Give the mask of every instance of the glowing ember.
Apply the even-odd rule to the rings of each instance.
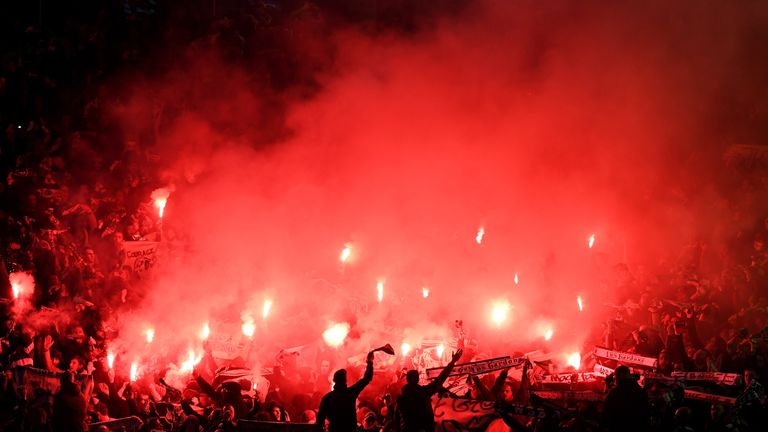
[[[327,345],[334,348],[337,348],[343,344],[345,339],[349,332],[350,328],[349,324],[345,323],[336,323],[338,324],[333,324],[327,329],[323,332],[322,336]]]
[[[133,382],[137,380],[138,376],[138,364],[135,360],[131,365],[130,370],[130,381]]]
[[[553,335],[553,330],[550,328],[546,330],[544,334],[544,339],[547,341],[551,340],[551,339]]]
[[[575,352],[571,354],[570,354],[567,359],[567,364],[578,370],[580,368],[581,356],[579,352]]]
[[[21,286],[15,283],[11,283],[12,287],[13,297],[14,299],[18,299],[21,291]]]
[[[491,314],[491,320],[499,327],[507,320],[509,312],[511,308],[510,304],[505,301],[498,301],[493,303]]]
[[[422,287],[422,294],[423,298],[428,298],[429,296],[430,291],[429,288],[425,287]]]
[[[167,188],[160,188],[153,191],[150,198],[154,201],[154,206],[158,208],[158,214],[160,218],[163,218],[165,209],[170,192]]]
[[[205,322],[201,331],[200,336],[202,340],[206,340],[209,338],[210,334],[210,330],[209,323],[207,322]]]
[[[583,311],[583,305],[582,300],[580,296],[577,296],[577,302],[579,310],[579,311]]]
[[[115,358],[115,354],[112,352],[108,352],[107,357],[108,368],[112,370],[113,366]]]
[[[592,248],[594,246],[595,242],[595,234],[593,234],[589,237],[588,246],[590,248]]]
[[[341,253],[340,258],[341,263],[346,263],[349,259],[351,255],[351,248],[349,243],[346,243],[344,248]]]
[[[402,356],[406,356],[410,351],[412,347],[411,346],[409,343],[405,342],[403,342],[401,346],[401,354]]]
[[[196,365],[199,363],[202,358],[202,355],[196,355],[194,351],[190,349],[186,360],[182,362],[182,364],[179,370],[181,372],[191,373]]]
[[[252,320],[253,319],[248,319],[243,322],[241,329],[243,334],[248,337],[253,337],[253,336],[255,332],[255,326]]]
[[[438,357],[438,358],[442,358],[445,350],[445,348],[444,344],[439,344],[436,348],[436,353]]]
[[[262,310],[262,315],[265,320],[269,315],[272,305],[272,300],[267,298],[264,302]]]
[[[377,293],[378,301],[381,302],[382,302],[384,293],[384,283],[381,281],[380,280],[377,284]]]
[[[145,332],[147,343],[152,343],[154,339],[155,333],[154,329],[150,328],[145,331]]]
[[[483,238],[485,233],[485,229],[482,227],[480,227],[476,235],[475,240],[477,244],[482,244]]]
[[[514,282],[517,286],[519,283],[519,278],[517,273],[515,273],[514,278]]]

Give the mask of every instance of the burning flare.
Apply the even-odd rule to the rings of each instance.
[[[552,337],[554,332],[553,333],[553,329],[549,328],[545,331],[544,335],[544,339],[547,341],[551,340]]]
[[[13,272],[9,274],[9,280],[11,284],[12,292],[14,299],[18,299],[22,296],[34,292],[34,279],[32,275],[28,273],[22,272]]]
[[[262,313],[263,319],[265,319],[269,316],[271,308],[273,303],[271,299],[266,299],[263,304]]]
[[[160,188],[153,191],[151,195],[151,199],[153,200],[154,204],[158,209],[159,218],[163,218],[164,214],[164,210],[166,206],[168,198],[170,194],[170,190],[165,188]]]
[[[154,329],[150,328],[145,331],[146,339],[148,344],[153,342],[155,334],[155,333]]]
[[[340,260],[342,263],[346,263],[349,259],[351,255],[351,247],[349,243],[346,243],[340,255]]]
[[[383,281],[379,281],[377,284],[377,294],[378,302],[382,302],[384,294],[384,283]]]
[[[107,358],[108,368],[112,370],[114,362],[115,358],[115,354],[113,352],[109,351],[107,354]]]
[[[241,328],[243,334],[248,337],[250,338],[254,336],[255,330],[255,325],[252,318],[248,317],[244,320],[244,321]]]
[[[427,287],[422,287],[422,294],[423,298],[427,298],[429,297],[430,289]]]
[[[345,339],[349,332],[350,328],[349,323],[335,323],[337,324],[332,324],[323,332],[322,336],[327,345],[334,348],[338,348],[343,344]]]
[[[595,234],[592,234],[589,238],[588,242],[588,246],[590,249],[593,248],[593,247],[595,243]]]
[[[485,232],[485,231],[484,227],[481,226],[478,230],[478,231],[476,235],[475,240],[478,245],[482,244],[483,239]]]
[[[207,322],[205,322],[201,331],[200,336],[202,340],[206,340],[209,338],[210,334],[210,330],[209,323]]]
[[[514,276],[514,281],[515,285],[518,285],[519,283],[519,278],[517,273],[515,273]]]
[[[580,368],[581,358],[581,356],[579,352],[575,352],[571,354],[570,354],[567,359],[567,364],[577,370]]]
[[[402,356],[406,356],[410,351],[412,347],[411,346],[409,343],[405,342],[403,342],[401,346],[401,354]]]
[[[511,308],[510,304],[506,301],[498,301],[493,303],[492,308],[490,319],[495,323],[498,328],[508,319],[508,315]]]
[[[135,360],[131,365],[130,370],[130,380],[131,382],[135,382],[137,380],[138,376],[138,364]]]
[[[196,365],[199,363],[202,358],[202,354],[197,354],[192,350],[190,349],[186,360],[182,362],[181,366],[179,371],[185,373],[191,373]]]
[[[442,358],[445,351],[445,345],[441,343],[436,348],[436,353],[438,357],[438,358]]]
[[[577,296],[577,301],[578,307],[580,312],[583,311],[583,305],[582,300],[580,296]]]

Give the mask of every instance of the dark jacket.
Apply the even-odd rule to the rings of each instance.
[[[602,426],[610,432],[644,432],[649,430],[650,414],[650,408],[648,399],[644,389],[640,387],[638,383],[631,379],[627,379],[618,383],[617,387],[611,389],[606,397],[604,405]]]
[[[63,384],[61,389],[54,397],[52,417],[52,428],[54,432],[81,432],[86,430],[85,426],[86,412],[86,401],[76,385],[72,383]]]
[[[329,421],[328,432],[353,432],[357,429],[356,408],[356,400],[360,393],[373,380],[373,363],[368,361],[364,376],[354,384],[348,387],[340,387],[336,384],[333,390],[325,395],[322,399],[318,411],[316,424],[322,427],[326,419]]]

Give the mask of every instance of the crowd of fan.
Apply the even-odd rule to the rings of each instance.
[[[101,110],[100,78],[114,69],[134,63],[144,47],[140,33],[151,26],[154,2],[126,2],[122,13],[90,4],[81,10],[57,11],[58,21],[45,27],[1,17],[0,117],[3,133],[0,137],[0,263],[3,333],[0,363],[5,372],[0,393],[0,430],[65,431],[83,430],[84,425],[133,416],[142,421],[144,430],[235,430],[238,419],[314,423],[322,395],[331,387],[327,362],[314,371],[293,369],[289,360],[274,370],[269,394],[260,395],[247,380],[224,382],[209,349],[190,383],[179,389],[167,385],[160,375],[140,385],[114,373],[106,364],[104,346],[110,335],[109,320],[138,300],[135,293],[142,280],[125,262],[124,241],[160,240],[160,221],[149,197],[158,184],[158,159],[142,145],[144,136],[121,144],[107,142],[111,125]],[[703,245],[696,246],[685,264],[646,271],[617,265],[615,318],[608,321],[593,344],[658,359],[657,372],[668,375],[675,371],[716,371],[742,374],[741,383],[730,387],[711,385],[706,392],[738,398],[734,407],[676,397],[676,385],[646,383],[646,392],[621,396],[634,386],[632,377],[619,368],[604,413],[600,402],[568,402],[569,409],[536,421],[516,415],[505,427],[516,429],[527,422],[533,430],[591,430],[595,420],[610,430],[740,431],[761,430],[768,422],[763,381],[768,375],[768,302],[764,294],[768,283],[768,220],[729,246],[728,260],[716,274],[702,270]],[[392,370],[360,396],[356,418],[360,431],[409,430],[396,403],[404,382],[418,381]],[[469,398],[524,405],[537,403],[528,392],[543,386],[534,380],[547,366],[526,364],[520,380],[510,380],[505,372],[470,379]],[[26,328],[12,319],[14,301],[8,273],[29,271],[36,280],[31,303],[45,322]],[[54,396],[41,392],[24,396],[19,391],[12,368],[26,365],[61,373],[61,390]],[[255,26],[264,20],[266,3],[260,3],[251,17]],[[233,42],[240,54],[247,38],[236,36]],[[648,399],[651,390],[664,390],[666,397]],[[229,21],[219,21],[212,31],[231,28]],[[89,374],[84,386],[77,385],[82,374]],[[351,370],[349,374],[363,376],[362,370]],[[461,361],[473,360],[469,353]]]

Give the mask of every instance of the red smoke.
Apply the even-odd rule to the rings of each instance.
[[[220,60],[215,47],[190,48],[168,75],[136,84],[135,97],[115,111],[127,131],[156,126],[158,148],[167,184],[176,186],[165,212],[166,233],[186,235],[191,245],[164,263],[140,307],[121,329],[120,342],[126,351],[137,353],[144,325],[156,328],[156,342],[173,341],[183,361],[205,322],[251,316],[256,324],[254,360],[270,362],[276,349],[317,341],[330,323],[350,322],[350,353],[385,342],[414,344],[421,337],[450,338],[453,319],[465,320],[470,334],[488,349],[505,354],[541,346],[551,325],[550,347],[566,358],[578,350],[601,315],[602,305],[625,293],[612,292],[614,263],[651,264],[676,258],[683,245],[695,240],[711,240],[726,208],[714,208],[721,180],[707,173],[720,162],[724,131],[707,123],[719,118],[723,93],[716,84],[733,80],[745,31],[727,27],[710,33],[715,12],[676,4],[654,9],[644,4],[591,7],[580,2],[517,2],[502,7],[486,1],[439,21],[432,29],[405,36],[395,33],[364,34],[353,28],[308,30],[312,45],[292,41],[318,69],[319,90],[306,94],[294,88],[275,92],[254,72]],[[750,30],[750,13],[720,4],[719,9]],[[490,319],[495,301],[511,305],[498,326]],[[376,340],[379,331],[401,334],[402,340]],[[340,263],[340,250],[353,244],[350,262]],[[387,280],[383,302],[377,302],[377,281]],[[266,299],[274,301],[269,316],[260,320]],[[586,306],[582,314],[574,300],[579,296]]]

